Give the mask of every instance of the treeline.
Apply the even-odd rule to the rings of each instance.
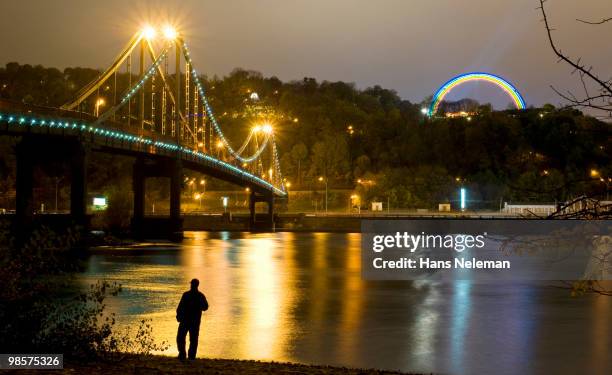
[[[489,105],[471,105],[477,108],[477,114],[469,117],[428,119],[421,113],[423,103],[413,103],[401,99],[396,92],[376,86],[362,90],[357,89],[353,83],[318,81],[312,78],[284,83],[273,77],[265,78],[258,72],[235,70],[228,77],[207,79],[218,113],[237,111],[250,91],[256,91],[262,99],[288,119],[297,118],[299,122],[285,121],[277,129],[284,176],[300,188],[322,190],[318,177],[328,178],[330,186],[355,188],[365,200],[389,200],[392,207],[432,207],[438,203],[457,200],[459,186],[468,187],[473,207],[498,207],[501,201],[563,201],[582,194],[605,196],[607,178],[612,177],[611,156],[612,126],[573,109],[557,109],[552,105],[520,111],[510,110],[494,112]],[[442,106],[452,108],[452,102]]]
[[[238,144],[256,120],[258,109],[272,120],[280,153],[283,173],[294,189],[322,189],[319,177],[323,177],[331,188],[355,188],[364,200],[388,200],[393,207],[429,207],[456,199],[459,185],[468,188],[474,206],[498,207],[500,201],[562,201],[581,194],[600,195],[605,194],[607,177],[612,177],[610,152],[612,128],[609,124],[570,109],[557,109],[550,105],[521,111],[491,111],[488,105],[478,106],[478,113],[468,118],[428,119],[421,112],[422,104],[403,100],[393,91],[376,86],[360,90],[353,83],[317,81],[313,77],[285,83],[274,77],[264,77],[258,72],[237,69],[225,77],[202,77],[221,125],[231,140]],[[56,69],[12,63],[0,70],[0,97],[36,104],[58,106],[71,98],[77,90],[100,73],[96,70],[80,68]],[[117,74],[118,92],[127,89],[128,74]],[[260,99],[255,102],[250,97],[255,91]],[[93,111],[93,103],[86,103],[84,108]],[[111,81],[107,94],[114,91]]]

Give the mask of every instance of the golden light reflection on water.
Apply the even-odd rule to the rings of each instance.
[[[548,343],[567,340],[565,327],[570,318],[589,316],[588,324],[578,320],[572,333],[579,344],[571,361],[559,367],[552,361],[544,365],[552,371],[568,368],[590,368],[597,372],[610,364],[612,328],[609,318],[612,302],[604,297],[587,303],[561,296],[543,298],[559,291],[533,287],[473,285],[468,281],[452,285],[435,282],[372,282],[361,279],[360,234],[300,233],[276,233],[264,234],[191,232],[180,246],[161,244],[137,251],[117,249],[90,257],[87,272],[79,279],[83,286],[102,278],[124,284],[124,291],[118,298],[109,301],[109,310],[116,313],[121,325],[133,324],[143,318],[152,318],[156,340],[167,340],[172,345],[165,354],[175,355],[176,318],[175,309],[182,293],[187,290],[191,279],[198,278],[210,304],[210,310],[203,315],[198,356],[317,363],[444,373],[502,367],[526,370],[515,365],[532,360],[531,354],[537,350],[539,359],[555,351]],[[484,363],[478,353],[488,353],[495,361]],[[555,302],[555,297],[572,306],[573,311]],[[500,329],[508,336],[499,337]]]
[[[200,290],[204,292],[210,304],[210,310],[203,315],[200,338],[200,352],[212,357],[232,357],[262,359],[289,360],[286,350],[296,331],[290,314],[294,301],[295,287],[294,283],[295,251],[291,233],[283,234],[280,240],[276,234],[261,234],[247,235],[241,238],[230,238],[226,233],[214,238],[203,232],[190,232],[180,251],[169,254],[168,258],[173,264],[164,265],[147,263],[149,255],[141,256],[138,260],[128,256],[124,263],[115,257],[111,261],[99,260],[89,266],[90,277],[81,280],[83,286],[98,278],[95,271],[100,271],[110,264],[117,266],[120,272],[105,272],[104,276],[107,280],[120,282],[128,298],[120,298],[109,303],[109,311],[117,315],[122,326],[143,318],[153,319],[155,338],[170,343],[169,353],[176,353],[175,337],[177,327],[175,309],[182,293],[187,290],[191,279],[196,277],[201,281]],[[159,260],[164,261],[164,255],[151,255]],[[133,304],[136,298],[141,304]]]
[[[309,294],[309,306],[307,319],[312,323],[315,333],[323,330],[322,326],[325,322],[324,318],[326,311],[327,301],[325,297],[325,292],[327,288],[329,273],[325,271],[327,268],[326,238],[328,237],[328,233],[314,233],[313,245],[310,251],[310,260],[313,271],[310,275],[309,283],[311,286],[312,290]]]
[[[268,235],[263,234],[244,241],[244,247],[240,254],[240,263],[251,265],[239,269],[240,283],[243,287],[239,299],[241,304],[242,318],[237,324],[237,330],[245,335],[238,345],[238,351],[241,356],[246,356],[269,359],[286,357],[284,351],[286,338],[282,334],[281,329],[290,330],[290,323],[287,319],[286,309],[291,306],[291,287],[285,284],[287,279],[283,278],[285,265],[285,260],[291,255],[283,252],[291,250],[280,247],[275,239]]]
[[[356,343],[359,343],[359,331],[358,327],[361,323],[363,319],[363,310],[364,298],[363,281],[361,278],[361,255],[360,251],[361,235],[353,233],[347,235],[347,243],[345,255],[345,266],[347,277],[345,278],[342,292],[344,296],[340,314],[341,317],[339,330],[342,332],[343,337],[339,344],[339,360],[346,361],[359,355]]]

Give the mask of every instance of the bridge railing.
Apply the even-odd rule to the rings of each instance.
[[[51,120],[60,118],[74,120],[82,123],[93,124],[98,118],[91,114],[83,112],[52,107],[26,104],[16,101],[12,101],[4,99],[0,99],[0,112],[28,115],[35,115],[41,117],[47,117]],[[175,138],[145,129],[137,129],[119,121],[107,120],[101,126],[106,129],[132,134],[136,136],[149,138],[155,141],[160,141],[168,143],[177,143]]]
[[[226,161],[218,159],[211,155],[194,150],[189,147],[177,144],[175,139],[149,130],[138,129],[138,133],[134,132],[134,128],[121,123],[109,121],[104,123],[102,127],[90,127],[96,117],[85,113],[49,107],[29,105],[0,99],[0,113],[9,115],[27,117],[25,124],[33,117],[38,118],[38,124],[42,120],[47,120],[52,125],[53,121],[65,120],[64,127],[47,128],[43,134],[53,134],[62,135],[71,134],[93,144],[132,152],[141,152],[172,157],[178,154],[181,159],[214,169],[223,171],[227,174],[235,176],[237,182],[247,180],[252,187],[258,186],[266,190],[270,190],[279,195],[285,195],[284,192],[263,179],[242,169],[236,160]],[[117,133],[130,134],[131,140],[126,141],[126,137],[117,137]],[[68,126],[69,121],[74,122],[74,126]],[[22,124],[18,121],[13,124]]]

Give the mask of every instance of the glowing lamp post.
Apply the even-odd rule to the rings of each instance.
[[[95,116],[98,117],[99,115],[99,111],[100,107],[104,106],[105,105],[105,101],[103,98],[99,98],[96,100],[95,107]]]
[[[216,144],[217,154],[217,158],[221,157],[220,156],[221,151],[224,149],[224,144],[220,139]]]
[[[321,176],[318,179],[319,182],[324,182],[325,184],[325,212],[327,215],[328,211],[328,184],[327,179]]]
[[[227,196],[223,196],[222,198],[222,202],[224,210],[224,213],[227,213],[227,210],[229,198]]]
[[[357,204],[358,212],[359,214],[360,212],[360,206],[359,195],[353,194],[349,196],[349,213],[350,213],[353,206],[353,205]]]
[[[197,192],[194,196],[195,199],[199,201],[198,209],[201,210],[201,205],[202,195],[204,194],[198,193]]]

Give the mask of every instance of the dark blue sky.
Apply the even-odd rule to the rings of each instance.
[[[473,70],[486,71],[500,75],[513,82],[523,94],[528,104],[559,103],[560,99],[550,89],[550,85],[574,89],[579,86],[575,78],[569,76],[570,68],[557,63],[547,43],[536,0],[313,0],[131,1],[32,0],[6,1],[0,2],[0,64],[12,61],[60,67],[73,66],[106,67],[135,31],[147,21],[163,23],[170,20],[180,27],[190,45],[199,71],[208,74],[226,74],[236,67],[251,69],[286,80],[314,77],[320,80],[340,80],[354,82],[361,88],[375,84],[394,89],[404,98],[417,102],[433,92],[451,76]],[[612,24],[596,27],[577,23],[576,18],[598,19],[612,15],[612,4],[603,0],[584,1],[548,1],[551,20],[563,51],[583,58],[606,76],[612,57],[609,41]],[[482,102],[491,99],[497,107],[505,107],[508,101],[504,96],[474,85],[452,95],[457,98],[469,93]]]

